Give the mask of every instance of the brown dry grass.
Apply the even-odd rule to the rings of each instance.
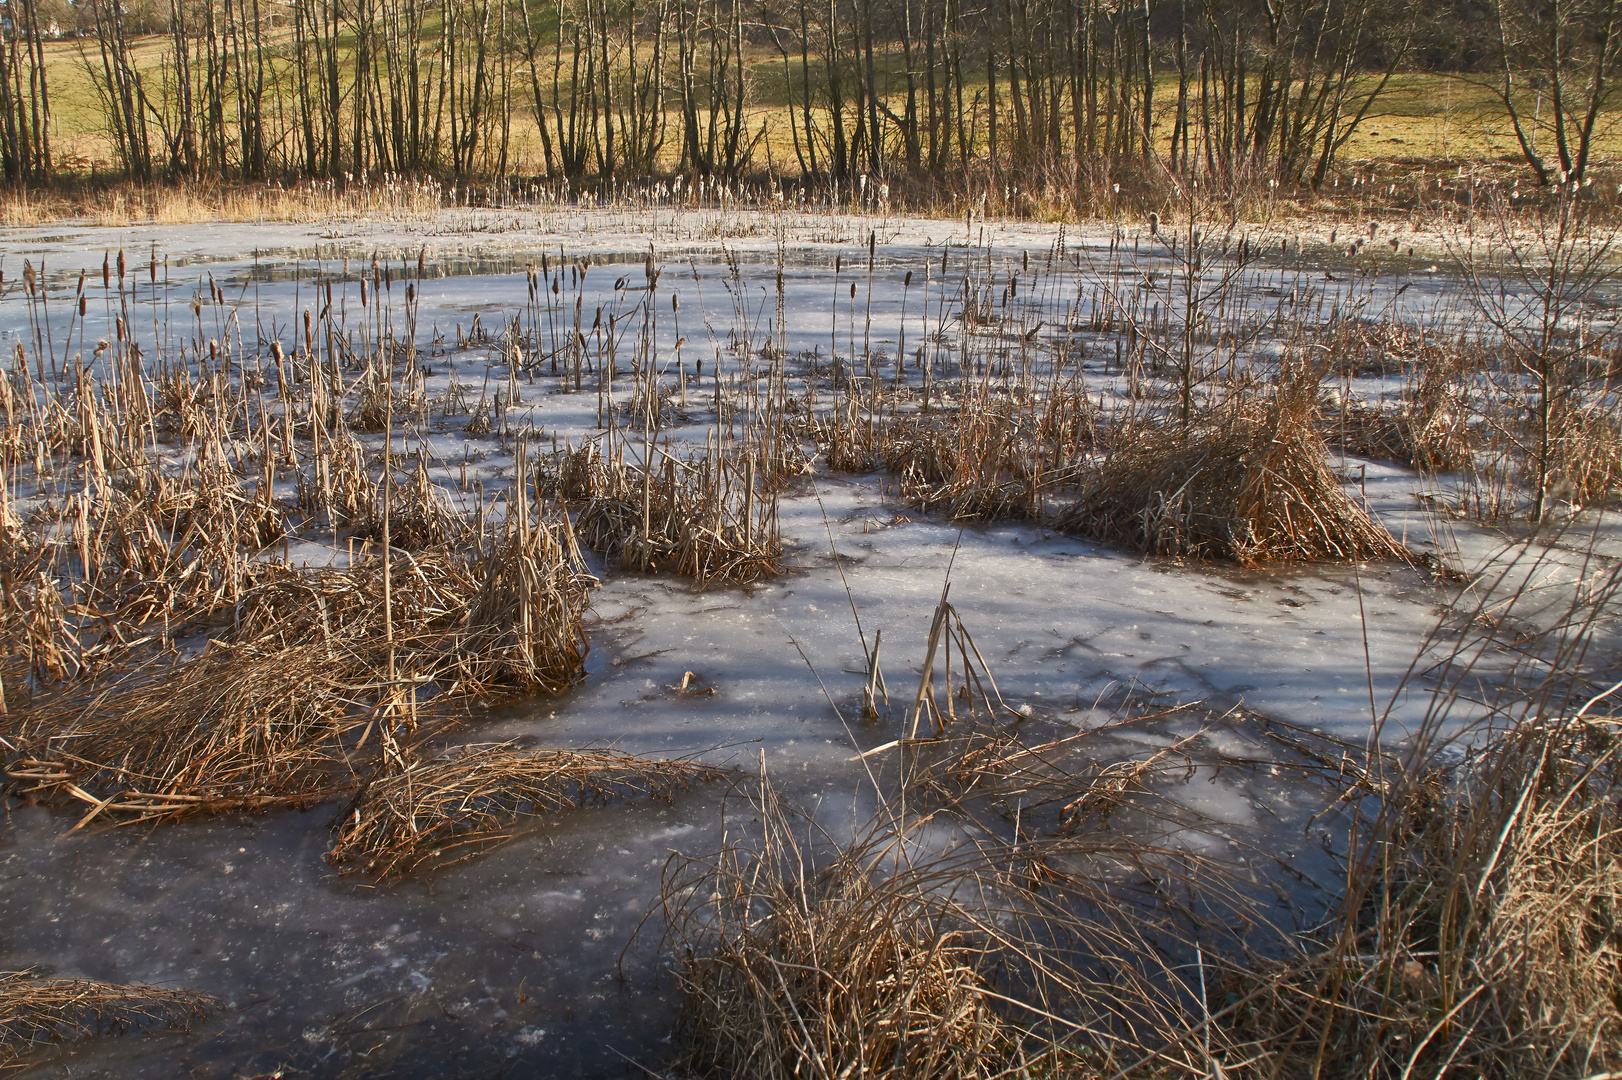
[[[1280,379],[1267,401],[1235,405],[1194,420],[1186,427],[1171,421],[1151,421],[1122,436],[1085,485],[1080,499],[1059,517],[1060,527],[1089,538],[1159,555],[1232,559],[1248,564],[1371,559],[1408,559],[1410,554],[1349,495],[1326,462],[1326,446],[1315,425],[1317,378],[1309,376],[1298,380]]]
[[[1622,1065],[1622,941],[1615,929],[1622,892],[1622,821],[1615,796],[1622,722],[1608,717],[1520,724],[1463,761],[1405,776],[1392,757],[1358,765],[1359,749],[1279,726],[1266,729],[1289,752],[1247,760],[1218,753],[1200,739],[1211,722],[1163,747],[1111,762],[1092,759],[1094,731],[1035,746],[1001,735],[961,743],[853,839],[837,840],[787,810],[768,783],[749,810],[756,830],[710,858],[672,861],[662,902],[681,964],[683,1067],[694,1075],[958,1077],[1049,1075],[1083,1079],[1177,1077],[1594,1077]],[[1277,889],[1293,872],[1257,848],[1249,869],[1191,855],[1173,836],[1227,831],[1180,801],[1177,790],[1216,764],[1299,772],[1342,807],[1347,876],[1325,922],[1299,930],[1279,921]],[[1356,809],[1368,801],[1385,806],[1369,819]]]
[[[836,471],[862,473],[881,467],[899,478],[899,496],[905,504],[955,520],[1041,520],[1053,498],[1075,485],[1082,473],[1086,454],[1096,443],[1097,410],[1074,387],[1052,387],[1048,392],[1013,401],[982,388],[958,397],[937,391],[931,411],[902,411],[900,397],[887,395],[892,412],[886,416],[862,415],[856,395],[846,395],[816,435],[824,445],[827,464]]]
[[[582,543],[621,568],[641,572],[672,572],[705,583],[749,583],[781,573],[782,545],[775,523],[776,502],[753,456],[712,455],[680,462],[668,456],[651,469],[607,459],[590,450],[560,456],[551,483],[562,492],[583,494],[575,527]]]
[[[642,758],[609,749],[571,750],[526,750],[513,743],[457,746],[431,758],[420,757],[368,779],[339,820],[339,830],[328,861],[349,865],[387,879],[418,869],[436,868],[466,859],[508,838],[504,830],[523,817],[553,814],[565,809],[620,798],[669,799],[694,784],[724,779],[727,772],[687,761]]]
[[[1430,769],[1415,780],[1354,868],[1349,912],[1300,958],[1224,964],[1219,992],[1242,1003],[1222,1019],[1226,1032],[1245,1052],[1263,1051],[1286,1073],[1312,1069],[1334,1076],[1502,1076],[1589,1077],[1622,1066],[1622,939],[1616,929],[1622,909],[1622,816],[1617,801],[1622,720],[1602,718],[1532,720],[1509,731],[1458,765]]]
[[[521,692],[559,692],[579,679],[587,646],[580,626],[588,582],[566,550],[566,528],[515,519],[484,557],[445,549],[393,555],[387,569],[381,558],[362,560],[345,570],[298,571],[261,563],[233,611],[235,621],[197,655],[178,659],[161,653],[140,664],[112,668],[103,678],[69,682],[0,717],[0,730],[14,751],[6,769],[22,795],[72,797],[99,813],[154,817],[312,802],[353,787],[371,727],[398,722],[397,710],[409,707],[415,721],[419,696],[432,691],[422,707],[438,718],[453,716],[469,696]]]
[[[290,184],[200,184],[146,185],[134,183],[100,184],[66,182],[51,188],[30,190],[8,189],[0,198],[0,223],[8,227],[26,228],[66,219],[80,219],[106,228],[141,224],[182,225],[206,222],[320,222],[340,218],[406,218],[433,214],[442,207],[447,192],[437,180],[390,180],[380,183],[339,186],[329,181],[306,181]]]
[[[218,1004],[213,998],[200,993],[141,985],[122,985],[82,979],[47,978],[34,971],[0,972],[0,1068],[15,1067],[15,1060],[42,1044],[155,1026],[184,1027],[189,1021],[206,1017]]]

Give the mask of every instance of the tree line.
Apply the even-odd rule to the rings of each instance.
[[[1498,93],[1539,180],[1581,178],[1616,81],[1618,0],[1514,0],[1454,9],[1453,40],[1437,43],[1437,13],[1393,0],[70,0],[0,0],[0,167],[11,186],[52,180],[52,84],[69,64],[90,85],[118,171],[135,181],[325,179],[348,183],[385,174],[458,178],[536,175],[584,183],[669,175],[731,179],[769,170],[835,184],[984,180],[1099,190],[1161,177],[1235,187],[1264,181],[1321,185],[1350,137],[1373,114],[1393,72],[1450,48],[1461,73]],[[46,47],[65,21],[78,41]],[[1537,86],[1537,115],[1525,116],[1526,87]]]

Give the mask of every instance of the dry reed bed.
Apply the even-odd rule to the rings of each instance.
[[[1234,942],[1244,919],[1256,938],[1285,933],[1232,864],[1204,856],[1177,838],[1177,830],[1215,831],[1216,826],[1164,796],[1187,758],[1166,772],[1164,756],[1150,752],[1126,778],[1097,776],[1085,761],[1094,733],[1031,746],[996,730],[924,749],[931,759],[855,838],[836,838],[787,807],[766,781],[743,816],[756,821],[714,857],[671,860],[662,902],[681,967],[683,1066],[697,1076],[1109,1076],[1137,1043],[1184,1025],[1194,999],[1183,962],[1192,958],[1196,943]],[[1201,1069],[1198,1042],[1166,1049],[1158,1067]],[[1158,842],[1119,820],[1129,814],[1158,825],[1167,838]]]
[[[393,290],[375,259],[363,278],[359,325],[308,312],[290,347],[273,341],[268,359],[211,338],[200,303],[189,304],[196,326],[178,347],[143,355],[129,322],[139,287],[122,254],[102,272],[117,339],[98,343],[95,366],[19,349],[4,387],[0,455],[4,658],[0,660],[0,750],[11,794],[80,808],[79,826],[310,805],[417,768],[475,698],[565,691],[582,677],[587,644],[580,625],[590,586],[569,514],[540,507],[546,465],[530,468],[533,437],[509,428],[505,409],[519,399],[520,347],[496,342],[510,369],[493,402],[471,410],[454,393],[430,403],[413,350],[394,330],[415,320],[414,286]],[[670,499],[719,525],[688,532],[689,572],[709,580],[756,576],[776,569],[775,504],[752,475],[752,443],[719,445],[704,470],[666,468]],[[513,487],[471,510],[431,476],[428,451],[399,455],[400,427],[426,424],[434,407],[445,417],[466,411],[515,452]],[[471,753],[438,765],[442,778],[473,768],[487,806],[446,826],[465,844],[483,827],[557,804],[543,795],[540,767],[517,752],[494,774]],[[555,751],[576,794],[672,795],[675,777],[714,779],[715,770],[599,752]],[[345,568],[294,569],[273,556],[277,542],[342,535],[365,544]],[[392,843],[382,823],[368,831],[367,813],[386,817],[398,800],[370,799],[347,822],[341,858],[365,858],[365,842]],[[571,487],[631,484],[618,452],[613,471],[590,465]],[[29,267],[29,319],[43,322],[47,310]],[[395,851],[377,864],[397,874],[423,858]],[[385,432],[381,449],[361,442],[362,431]],[[275,494],[290,479],[297,495],[288,503]],[[646,521],[633,543],[652,548]],[[404,309],[380,302],[403,291]],[[567,786],[554,769],[551,791]]]
[[[847,395],[816,434],[831,469],[864,473],[881,467],[899,479],[898,495],[905,504],[955,520],[1039,520],[1047,516],[1051,503],[1073,490],[1096,443],[1097,410],[1082,391],[1067,387],[1026,401],[983,390],[962,398],[939,393],[931,410],[923,413],[911,396],[888,395],[890,412],[880,417],[860,415],[855,395]]]
[[[1358,750],[1282,726],[1269,733],[1290,749],[1249,763],[1308,774],[1334,807],[1345,876],[1294,921],[1279,901],[1295,869],[1257,849],[1249,868],[1195,855],[1176,835],[1229,833],[1177,799],[1177,786],[1221,761],[1195,734],[1106,769],[1083,763],[1091,733],[1031,747],[999,735],[946,754],[904,801],[898,796],[852,839],[835,839],[789,810],[766,783],[748,811],[761,822],[712,858],[672,860],[662,902],[681,967],[683,1066],[694,1075],[960,1077],[1059,1075],[1076,1077],[1507,1076],[1594,1077],[1622,1065],[1622,941],[1614,932],[1622,886],[1622,819],[1616,788],[1622,720],[1592,717],[1525,721],[1456,763],[1406,773],[1389,757],[1357,766]],[[1177,827],[1160,840],[1143,822]]]
[[[579,509],[575,527],[583,544],[619,568],[640,572],[673,572],[701,583],[749,583],[781,573],[782,541],[776,525],[776,499],[765,497],[753,455],[735,461],[719,453],[679,460],[665,453],[659,465],[649,467],[603,456],[594,444],[560,457],[548,483],[574,500]]]
[[[201,653],[181,659],[161,654],[138,666],[67,684],[4,717],[4,734],[13,751],[6,768],[20,793],[43,797],[59,792],[91,804],[93,811],[158,816],[316,801],[352,787],[370,757],[356,757],[373,725],[415,722],[420,698],[442,719],[471,695],[561,690],[579,679],[587,646],[581,628],[588,581],[565,551],[565,528],[514,520],[483,557],[444,549],[363,560],[344,570],[297,571],[264,563],[233,609],[233,624],[219,629]]]
[[[189,1021],[205,1017],[219,1005],[213,998],[200,993],[141,985],[123,985],[80,979],[47,978],[34,971],[0,972],[0,1068],[21,1067],[17,1060],[42,1044],[157,1026],[184,1028]]]
[[[522,817],[554,814],[569,807],[627,797],[668,800],[694,784],[724,779],[728,772],[688,761],[647,759],[608,749],[580,750],[526,750],[512,743],[458,746],[431,758],[420,757],[368,779],[339,819],[338,834],[328,859],[390,880],[416,869],[437,868],[464,860],[509,837],[501,831]]]
[[[1360,506],[1328,466],[1323,439],[1315,427],[1317,378],[1277,384],[1269,401],[1237,405],[1185,425],[1167,421],[1125,434],[1089,479],[1079,500],[1058,518],[1060,526],[1079,535],[1155,554],[1199,558],[1231,558],[1247,564],[1373,559],[1410,559],[1410,553]]]
[[[700,1075],[1068,1076],[1088,1080],[1164,1077],[1543,1077],[1584,1080],[1622,1069],[1622,727],[1614,621],[1620,576],[1613,564],[1567,598],[1564,613],[1532,633],[1515,609],[1547,605],[1527,584],[1507,597],[1488,587],[1457,639],[1439,624],[1432,704],[1423,724],[1401,746],[1355,745],[1260,717],[1122,700],[1114,723],[1049,739],[999,726],[912,746],[900,788],[856,834],[832,835],[785,805],[765,778],[728,845],[712,856],[671,860],[661,901],[680,965],[686,1069]],[[1275,797],[1282,775],[1307,788],[1304,844],[1325,844],[1319,865],[1278,850],[1278,837],[1209,817],[1204,786],[1221,774],[1251,800]],[[1479,665],[1495,643],[1513,644],[1526,656],[1522,668],[1490,676]],[[1489,681],[1496,691],[1473,705],[1460,695]],[[1232,840],[1246,859],[1202,853]],[[1457,729],[1449,714],[1463,708],[1474,725]]]
[[[1500,1076],[1584,1077],[1607,1073],[1622,1064],[1622,942],[1615,930],[1622,897],[1622,812],[1618,808],[1622,721],[1614,717],[1537,718],[1517,726],[1455,765],[1433,767],[1416,776],[1351,869],[1346,910],[1301,957],[1239,963],[1224,957],[1213,988],[1233,1004],[1219,1020],[1238,1052],[1266,1056],[1287,1072],[1330,1064],[1329,1075]]]

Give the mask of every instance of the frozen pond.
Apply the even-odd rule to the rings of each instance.
[[[1041,356],[1065,355],[1093,398],[1129,399],[1111,318],[1170,318],[1176,265],[1144,231],[955,221],[675,211],[467,212],[422,222],[12,231],[1,234],[0,347],[43,335],[66,369],[125,324],[144,349],[207,364],[213,347],[271,373],[265,343],[293,344],[330,306],[379,335],[414,336],[430,399],[462,385],[470,402],[502,392],[505,429],[576,447],[599,432],[604,400],[628,402],[632,388],[604,377],[605,356],[623,371],[644,318],[676,403],[661,436],[667,455],[703,448],[717,425],[712,397],[761,370],[760,349],[777,341],[789,386],[815,408],[806,373],[832,355],[883,380],[1043,379]],[[1379,563],[1261,571],[1144,558],[1066,536],[1039,522],[956,523],[907,507],[884,475],[834,473],[821,460],[780,497],[786,572],[750,586],[698,586],[682,577],[625,573],[595,557],[586,680],[564,696],[493,707],[468,737],[688,757],[770,776],[834,835],[861,822],[898,761],[896,750],[856,756],[903,736],[932,617],[944,583],[1010,707],[1059,733],[1100,724],[1123,695],[1279,719],[1363,746],[1376,726],[1394,747],[1431,707],[1425,671],[1448,647],[1430,636],[1459,589],[1411,566]],[[204,990],[228,1006],[189,1034],[157,1033],[69,1046],[40,1057],[37,1076],[622,1076],[662,1067],[677,1007],[656,929],[632,936],[655,902],[667,858],[713,850],[722,838],[724,788],[717,784],[662,802],[587,808],[526,827],[489,855],[397,885],[338,875],[324,860],[337,803],[299,812],[68,833],[75,815],[8,802],[0,837],[0,967]],[[1258,251],[1226,317],[1236,325],[1277,325],[1298,306],[1379,313],[1446,328],[1459,315],[1430,256],[1397,257],[1373,275],[1349,275],[1314,242],[1257,229],[1243,239]],[[1415,496],[1429,489],[1412,472],[1340,458],[1341,473],[1399,538],[1469,574],[1514,562],[1505,533],[1444,519]],[[1252,775],[1220,774],[1199,792],[1206,813],[1281,858],[1314,858],[1294,789],[1259,790]],[[436,417],[405,433],[456,500],[510,485],[513,441]],[[1587,517],[1514,576],[1548,589],[1547,622],[1620,553],[1610,520]],[[866,640],[879,631],[892,705],[875,719],[860,718]],[[578,328],[592,343],[578,393],[552,365]],[[24,259],[45,268],[47,325],[17,289]],[[971,336],[997,335],[1001,372],[964,370]],[[506,328],[520,319],[533,378],[509,375]],[[375,255],[391,274],[381,311],[359,284]],[[312,538],[289,557],[318,564],[342,553]],[[128,284],[104,290],[101,266],[123,252]],[[998,314],[970,328],[963,307],[984,301]],[[1477,671],[1485,680],[1516,661],[1494,653]],[[1377,397],[1398,383],[1369,376],[1357,388]],[[625,453],[650,453],[632,432]]]

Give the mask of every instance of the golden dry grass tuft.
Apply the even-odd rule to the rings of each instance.
[[[752,454],[738,459],[719,454],[682,461],[666,456],[661,466],[649,468],[579,453],[562,457],[553,483],[561,489],[584,493],[575,527],[583,544],[620,567],[640,572],[672,572],[706,583],[747,583],[774,576],[781,571],[782,545],[775,523],[776,501],[765,491],[766,471]]]
[[[562,750],[526,750],[513,743],[456,746],[434,757],[403,761],[368,780],[340,818],[338,832],[328,859],[388,879],[419,869],[436,868],[466,859],[508,838],[504,830],[523,817],[556,813],[567,808],[620,798],[667,799],[695,784],[725,779],[726,771],[686,761],[643,758],[608,749]]]
[[[948,884],[952,875],[895,877],[884,845],[855,844],[819,867],[768,786],[758,807],[763,823],[756,848],[728,848],[713,863],[681,865],[665,879],[666,909],[682,961],[679,983],[684,1000],[679,1029],[687,1044],[683,1067],[690,1075],[783,1078],[804,1076],[996,1076],[1021,1064],[1021,1032],[1003,1021],[998,996],[983,969],[986,956],[983,939],[957,899],[930,886]]]
[[[0,730],[12,750],[5,767],[19,795],[75,798],[97,814],[159,817],[309,803],[353,788],[370,729],[393,721],[396,708],[423,708],[436,718],[452,717],[470,696],[562,691],[581,677],[587,645],[580,625],[589,582],[566,547],[567,527],[513,519],[484,556],[443,548],[358,561],[347,569],[296,570],[269,563],[255,564],[251,582],[233,609],[233,621],[195,655],[176,657],[161,652],[142,663],[115,667],[102,677],[67,682],[0,716]]]
[[[1078,535],[1152,554],[1207,559],[1231,559],[1250,564],[1409,558],[1407,550],[1354,500],[1328,465],[1324,440],[1315,427],[1317,379],[1309,378],[1296,383],[1281,382],[1267,401],[1239,404],[1181,424],[1170,421],[1151,422],[1121,438],[1085,484],[1079,500],[1059,517],[1059,526]]]
[[[1351,873],[1347,911],[1302,957],[1224,966],[1220,993],[1240,1004],[1223,1017],[1224,1031],[1243,1049],[1264,1050],[1280,1069],[1336,1076],[1503,1076],[1592,1077],[1622,1067],[1622,896],[1621,721],[1608,717],[1551,718],[1523,722],[1458,763],[1416,775]]]
[[[213,998],[200,993],[141,985],[124,985],[81,979],[47,978],[34,971],[0,972],[0,1068],[16,1067],[16,1059],[42,1044],[156,1026],[183,1027],[191,1020],[204,1018],[218,1006]]]

